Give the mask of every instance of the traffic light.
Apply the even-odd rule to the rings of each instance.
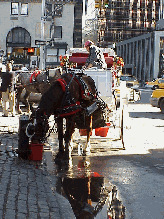
[[[101,8],[101,0],[95,0],[95,8]]]

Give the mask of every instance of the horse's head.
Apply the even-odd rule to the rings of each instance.
[[[29,123],[26,129],[26,132],[27,136],[31,138],[32,142],[36,143],[40,143],[44,141],[45,140],[45,136],[49,128],[48,122],[48,118],[47,117],[40,109],[39,107],[37,110],[33,112],[30,118],[31,122],[32,123]]]

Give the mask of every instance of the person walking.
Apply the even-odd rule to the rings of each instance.
[[[9,113],[9,107],[10,109],[12,116],[15,116],[15,77],[14,72],[10,71],[12,70],[12,66],[11,63],[7,63],[6,68],[6,72],[2,72],[2,81],[1,88],[2,96],[2,100],[3,116],[8,117]]]
[[[107,67],[103,53],[101,52],[99,47],[95,46],[93,42],[89,40],[85,42],[85,47],[88,52],[89,52],[89,56],[86,61],[85,66],[84,64],[83,69],[88,69],[92,67],[97,67],[97,69],[106,69]]]

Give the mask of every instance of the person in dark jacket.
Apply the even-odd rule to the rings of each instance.
[[[86,61],[85,66],[84,64],[83,69],[88,69],[92,67],[97,67],[99,69],[106,69],[107,67],[107,63],[106,65],[105,59],[103,54],[97,46],[95,46],[93,42],[89,40],[87,42],[86,40],[85,47],[88,52],[89,52],[89,56]]]
[[[9,113],[9,107],[13,116],[15,116],[15,89],[14,91],[15,79],[14,74],[12,71],[11,73],[12,67],[11,63],[7,63],[6,68],[6,72],[2,72],[2,81],[1,88],[2,96],[2,100],[3,116],[8,117]]]

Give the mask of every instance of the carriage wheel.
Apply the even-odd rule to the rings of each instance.
[[[123,124],[124,126],[123,121],[123,110],[122,108],[121,117],[121,125],[120,123],[121,127],[119,128],[121,128],[121,132],[120,136],[121,142],[122,140],[123,149],[125,149],[123,135]]]

